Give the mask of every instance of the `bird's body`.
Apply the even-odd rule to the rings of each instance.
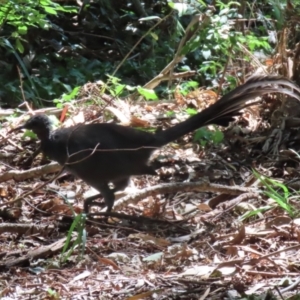
[[[154,140],[154,136],[145,132],[128,127],[124,127],[116,124],[105,124],[97,124],[79,125],[50,132],[49,138],[41,140],[41,149],[50,159],[55,160],[60,164],[65,166],[68,170],[79,177],[83,174],[86,182],[94,187],[92,182],[111,181],[119,180],[132,175],[155,174],[147,164],[149,157],[155,148],[150,146]],[[133,164],[137,159],[140,164]]]
[[[205,125],[212,124],[227,126],[234,117],[240,114],[240,110],[248,106],[246,101],[267,93],[278,92],[292,96],[300,100],[298,87],[288,80],[273,76],[254,78],[225,95],[218,101],[206,109],[192,117],[168,129],[154,133],[154,134],[128,127],[112,124],[81,124],[71,127],[51,131],[51,123],[46,115],[37,115],[30,118],[24,125],[16,129],[27,128],[36,133],[41,142],[41,151],[51,159],[66,167],[66,169],[83,180],[89,185],[100,191],[105,200],[109,212],[112,208],[114,203],[114,191],[125,189],[131,176],[147,174],[156,174],[153,168],[149,163],[149,158],[154,150],[176,139]],[[86,200],[84,209],[88,212],[88,206],[92,201]],[[113,183],[115,188],[110,190],[108,183]],[[295,92],[285,87],[292,88]]]

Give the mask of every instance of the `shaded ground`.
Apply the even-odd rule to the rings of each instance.
[[[60,261],[71,219],[61,215],[71,216],[72,212],[64,200],[68,199],[76,213],[81,212],[84,194],[91,193],[86,185],[67,174],[63,174],[43,188],[34,189],[55,175],[49,173],[59,170],[55,165],[51,171],[44,166],[37,170],[40,158],[35,160],[32,167],[23,167],[24,160],[35,146],[28,138],[20,139],[22,135],[10,135],[1,144],[1,213],[2,217],[0,250],[1,262],[0,286],[2,299],[148,299],[213,299],[229,299],[254,294],[260,295],[260,299],[278,299],[300,294],[299,278],[300,244],[300,221],[296,213],[292,218],[271,199],[262,193],[263,186],[253,175],[253,168],[267,177],[276,179],[288,186],[291,192],[289,199],[295,210],[299,210],[298,190],[299,186],[299,156],[291,148],[297,151],[299,133],[297,129],[300,104],[289,99],[283,104],[278,97],[265,97],[262,105],[250,107],[232,126],[224,131],[224,141],[219,145],[208,143],[204,148],[193,144],[191,136],[156,152],[152,160],[159,166],[157,177],[146,176],[134,179],[129,191],[131,195],[138,190],[165,183],[173,183],[175,192],[153,193],[137,202],[133,200],[120,210],[117,203],[114,211],[137,217],[130,220],[110,219],[108,224],[99,219],[86,223],[87,236],[84,254],[78,245],[66,263]],[[205,93],[200,91],[197,95],[164,103],[135,105],[125,102],[109,101],[105,111],[109,111],[117,119],[132,126],[145,127],[169,126],[178,120],[166,116],[167,112],[174,111],[181,117],[180,109],[186,105],[200,107],[208,105],[213,100],[202,97]],[[79,108],[69,110],[76,122],[89,120],[104,115],[98,104],[83,111]],[[11,127],[22,121],[15,119],[13,124],[4,123],[0,133],[3,139]],[[7,204],[12,200],[27,192],[32,192],[19,201]],[[188,186],[190,182],[198,182],[199,189]],[[209,191],[200,189],[204,181]],[[251,215],[245,215],[252,211],[257,211]],[[78,235],[74,231],[73,241]],[[152,220],[141,219],[140,215]]]

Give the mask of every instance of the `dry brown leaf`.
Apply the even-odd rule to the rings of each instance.
[[[103,264],[111,266],[116,270],[120,270],[120,269],[116,263],[115,263],[111,260],[107,258],[101,257],[98,256],[97,258],[99,262],[103,263]]]
[[[143,299],[147,298],[151,296],[155,293],[159,293],[163,290],[160,289],[155,290],[149,291],[139,294],[126,298],[126,300],[134,300]]]
[[[187,94],[186,98],[186,102],[192,104],[196,107],[202,109],[203,109],[212,104],[215,103],[216,99],[217,99],[217,95],[214,91],[210,90],[205,90],[197,89],[199,90],[195,90]]]
[[[141,119],[134,116],[131,116],[130,125],[134,127],[149,127],[149,122],[146,121]]]
[[[3,197],[7,197],[8,196],[7,189],[4,187],[0,187],[0,196]]]
[[[274,62],[273,59],[270,58],[265,60],[265,65],[268,66],[273,66]]]
[[[147,112],[151,112],[155,109],[150,105],[145,105],[144,107]]]
[[[160,203],[159,202],[154,200],[149,208],[145,208],[143,212],[143,215],[149,217],[155,216],[159,214],[161,207]]]
[[[245,227],[243,224],[239,229],[239,231],[237,235],[235,235],[235,237],[230,242],[230,244],[241,244],[244,239],[245,239],[246,235]]]
[[[266,222],[265,227],[265,228],[270,229],[274,226],[290,225],[289,224],[291,223],[292,219],[290,217],[286,216],[279,216],[277,217],[272,220],[268,222]]]
[[[180,105],[181,106],[183,106],[185,104],[185,100],[183,96],[180,92],[179,88],[177,86],[174,93],[174,97],[176,101],[176,103]]]
[[[297,240],[299,243],[300,241],[300,230],[298,228],[294,231],[296,232]]]
[[[238,248],[235,246],[228,246],[227,248],[226,255],[232,257],[236,257],[238,254]]]
[[[48,200],[46,200],[42,202],[37,206],[39,210],[47,211],[51,209],[55,206],[59,206],[63,204],[63,201],[59,198],[56,197]]]
[[[202,211],[206,211],[204,212],[208,211],[212,211],[211,207],[205,203],[200,203],[202,204],[197,205],[197,208]]]

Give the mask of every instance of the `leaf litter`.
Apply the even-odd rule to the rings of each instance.
[[[299,160],[296,140],[298,129],[289,125],[300,107],[293,103],[284,107],[277,105],[276,109],[269,109],[277,100],[273,97],[266,97],[262,105],[249,108],[228,128],[223,130],[224,140],[221,144],[207,143],[203,146],[193,143],[192,135],[183,137],[177,144],[173,143],[155,152],[152,159],[159,167],[157,176],[144,176],[132,179],[129,193],[164,183],[184,183],[204,181],[229,187],[237,185],[252,189],[249,193],[234,195],[213,192],[184,190],[162,194],[153,194],[140,201],[129,203],[121,212],[130,215],[139,215],[151,218],[151,222],[129,220],[121,222],[117,219],[107,222],[86,222],[87,237],[84,254],[78,246],[65,264],[61,264],[60,258],[73,213],[81,213],[84,194],[90,192],[90,188],[69,174],[62,173],[53,182],[53,174],[46,169],[46,165],[39,166],[40,157],[24,169],[22,162],[35,148],[35,142],[21,135],[11,136],[2,144],[0,153],[2,161],[0,194],[1,198],[1,267],[2,299],[28,299],[54,297],[65,299],[143,299],[150,297],[157,299],[200,299],[222,299],[227,297],[266,293],[277,288],[287,296],[299,292],[300,255],[299,206],[297,195],[297,183],[299,184]],[[167,116],[170,110],[182,115],[182,104],[198,108],[199,102],[207,106],[212,102],[199,101],[202,95],[200,90],[195,99],[187,97],[187,101],[181,98],[177,102],[149,104],[129,103],[119,106],[117,102],[110,103],[109,112],[119,120],[140,127],[153,128],[168,126],[180,121],[176,118]],[[264,190],[263,186],[253,175],[253,168],[265,176],[285,184],[291,191],[290,202],[296,211],[294,217],[290,216],[269,197],[262,193],[253,194],[253,190]],[[73,121],[91,121],[96,118],[102,118],[99,106],[84,108],[79,106],[70,110]],[[8,202],[48,181],[48,184],[16,202]],[[284,120],[287,125],[278,131],[276,114],[290,116]],[[12,125],[6,121],[1,130],[4,137]],[[214,97],[214,93],[204,93],[204,97]],[[76,239],[77,233],[73,232],[72,240]]]

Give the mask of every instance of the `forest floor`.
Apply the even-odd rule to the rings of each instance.
[[[0,153],[1,158],[0,193],[1,197],[0,282],[1,299],[234,299],[252,299],[249,295],[256,295],[258,299],[299,299],[300,289],[300,240],[299,195],[300,183],[299,130],[293,125],[300,113],[300,103],[291,99],[282,102],[279,95],[263,97],[261,104],[247,108],[228,129],[220,129],[225,136],[218,144],[204,138],[194,143],[191,135],[156,151],[152,159],[158,167],[156,176],[144,176],[132,178],[132,183],[125,192],[133,197],[121,205],[118,201],[113,210],[121,215],[104,221],[100,216],[93,219],[81,215],[84,197],[93,193],[87,185],[67,173],[63,173],[53,179],[59,168],[56,164],[40,163],[40,156],[29,166],[24,167],[23,162],[36,147],[36,141],[22,137],[24,133],[7,135],[8,131],[23,121],[23,117],[4,123],[0,130],[2,138]],[[204,91],[199,90],[197,96],[152,104],[147,103],[111,102],[107,110],[119,120],[132,126],[157,128],[172,126],[182,114],[182,107],[202,108],[209,105]],[[77,122],[87,122],[103,113],[98,105],[78,108],[72,112],[72,121]],[[138,197],[139,191],[153,188],[145,197]],[[170,116],[169,112],[176,112],[176,118]],[[66,237],[71,231],[70,240]],[[73,214],[78,216],[74,221]],[[72,221],[76,228],[71,227]]]

